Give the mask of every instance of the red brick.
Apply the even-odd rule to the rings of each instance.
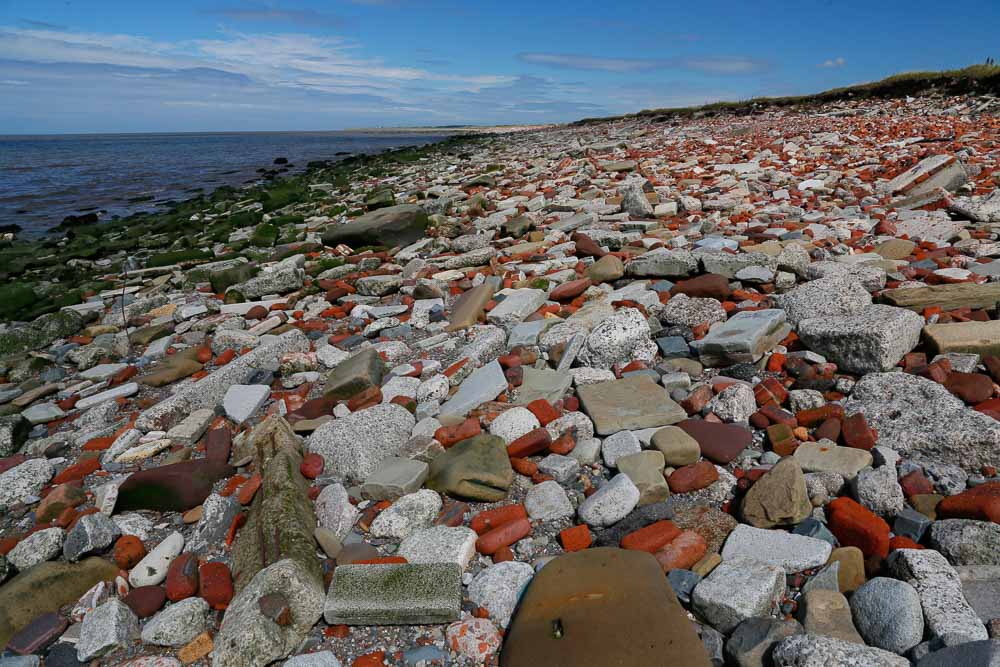
[[[527,512],[522,504],[513,504],[482,511],[470,520],[470,526],[477,534],[482,535],[499,526],[515,520],[527,518]]]
[[[934,493],[934,487],[930,480],[928,480],[921,470],[913,470],[898,480],[906,496],[909,497]]]
[[[546,428],[540,427],[533,430],[510,443],[507,447],[507,452],[510,457],[515,457],[522,458],[540,453],[549,447],[552,442],[551,437]]]
[[[119,568],[126,570],[130,570],[138,564],[146,554],[146,550],[142,542],[139,538],[132,535],[124,535],[117,540],[114,547],[114,559]]]
[[[526,405],[526,408],[533,413],[543,427],[561,416],[560,412],[545,399],[536,399]]]
[[[1000,524],[1000,482],[989,482],[955,495],[944,498],[938,505],[936,510],[938,518],[963,518],[990,521]]]
[[[872,449],[876,443],[875,433],[868,424],[864,414],[859,412],[844,419],[842,423],[842,434],[845,445],[849,447],[866,450],[867,451]]]
[[[532,529],[530,522],[527,518],[520,518],[505,523],[481,535],[476,542],[476,548],[479,553],[489,555],[495,553],[499,548],[510,545],[531,534]]]
[[[300,471],[302,475],[308,479],[316,479],[323,471],[325,465],[325,461],[322,456],[313,452],[305,455],[300,466]]]
[[[68,467],[54,477],[51,483],[55,485],[82,479],[94,472],[98,470],[101,466],[99,457],[93,456],[81,460],[77,463]]]
[[[463,440],[474,437],[480,433],[481,429],[478,418],[471,417],[466,419],[460,424],[453,426],[443,426],[437,429],[434,436],[443,447],[450,447]]]
[[[562,530],[559,535],[562,544],[565,551],[570,552],[580,551],[589,547],[592,542],[592,534],[587,526],[582,524]]]
[[[191,553],[182,553],[172,561],[168,569],[166,581],[167,598],[172,601],[176,602],[196,595],[199,588],[198,563],[197,557]]]
[[[707,543],[703,536],[693,530],[685,530],[674,539],[654,554],[664,572],[668,572],[674,569],[689,569],[705,556],[707,549]]]
[[[836,418],[843,419],[844,415],[844,410],[842,406],[838,404],[828,404],[820,407],[801,410],[796,413],[796,419],[799,425],[810,428],[815,426],[830,418]]]
[[[703,489],[718,480],[718,471],[713,463],[707,461],[703,461],[682,467],[674,471],[667,479],[668,485],[673,493],[683,493]]]
[[[215,561],[203,564],[199,569],[199,584],[198,595],[205,600],[214,610],[223,610],[227,608],[234,595],[234,591],[231,573],[229,567],[224,563]]]
[[[836,442],[839,440],[842,428],[842,423],[840,419],[836,418],[831,418],[822,422],[816,430],[814,435],[817,440],[826,439]]]
[[[887,556],[890,530],[886,522],[869,510],[850,498],[841,497],[834,500],[826,506],[826,510],[829,528],[843,546],[857,546],[866,557],[875,557],[883,559]]]
[[[654,553],[669,543],[681,533],[681,529],[669,520],[661,520],[625,535],[621,541],[621,547],[625,549],[639,550]]]

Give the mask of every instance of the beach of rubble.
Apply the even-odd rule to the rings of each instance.
[[[95,665],[344,667],[474,665],[988,666],[1000,662],[1000,121],[994,98],[922,96],[681,117],[633,117],[457,138],[430,147],[311,167],[291,180],[222,191],[181,204],[171,217],[66,229],[44,242],[5,241],[7,322],[0,325],[0,648],[0,667]]]

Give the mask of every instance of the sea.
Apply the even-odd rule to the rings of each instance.
[[[446,138],[449,134],[375,132],[330,131],[326,132],[252,132],[49,135],[0,135],[0,227],[13,224],[21,226],[20,236],[40,236],[68,216],[99,212],[101,221],[141,212],[163,210],[168,202],[188,199],[224,185],[237,186],[260,179],[259,169],[277,168],[275,158],[287,158],[292,173],[303,170],[309,161],[342,159],[347,154],[372,154],[399,147],[423,145]]]

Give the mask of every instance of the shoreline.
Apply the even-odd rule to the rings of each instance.
[[[158,236],[180,234],[198,227],[183,218],[203,205],[230,196],[263,198],[271,191],[308,181],[316,172],[328,171],[335,180],[351,181],[347,176],[388,161],[412,161],[442,146],[474,140],[488,135],[450,135],[422,146],[405,146],[374,153],[350,155],[338,160],[324,160],[307,163],[301,172],[254,185],[223,186],[178,202],[164,211],[140,212],[124,217],[77,226],[64,227],[60,224],[39,236],[16,237],[11,241],[0,241],[0,323],[12,320],[17,312],[30,319],[84,301],[84,295],[107,287],[109,282],[100,278],[114,273],[124,260],[126,250],[137,250],[134,242],[116,242],[107,238],[139,238],[143,236],[142,229],[147,228]],[[72,275],[73,285],[67,290],[59,288],[57,283],[46,290],[48,297],[34,300],[27,296],[27,290],[35,289],[37,281],[46,279],[46,269],[54,269],[57,276]],[[193,251],[177,250],[180,261],[208,261],[207,257]],[[147,249],[139,248],[138,255],[154,257],[158,254],[148,251],[158,247],[165,250],[176,240],[165,236],[158,246]],[[33,280],[16,279],[25,270],[39,275]],[[26,309],[28,302],[37,302],[34,308]]]
[[[178,178],[168,172],[163,173],[162,183],[174,186],[169,190],[150,195],[161,187],[157,182],[145,183],[147,191],[135,190],[126,196],[124,191],[117,199],[95,198],[85,199],[82,192],[77,207],[69,209],[62,203],[59,215],[67,219],[40,230],[35,228],[40,211],[34,210],[31,218],[15,214],[6,215],[0,226],[18,226],[23,229],[15,232],[20,240],[44,239],[61,228],[74,225],[71,219],[95,213],[101,216],[98,224],[105,224],[116,219],[124,220],[145,214],[164,214],[174,207],[213,193],[220,188],[232,187],[246,189],[267,184],[276,179],[304,174],[311,162],[335,163],[352,156],[381,154],[386,151],[407,147],[399,144],[399,138],[410,137],[416,142],[425,142],[428,135],[444,138],[458,134],[442,130],[435,133],[359,131],[316,132],[232,132],[84,134],[62,135],[15,135],[12,140],[39,141],[111,140],[120,139],[130,141],[178,138],[185,139],[250,136],[274,137],[286,134],[293,138],[306,135],[333,136],[336,142],[343,135],[344,155],[334,155],[320,147],[313,148],[312,152],[292,157],[289,164],[279,163],[275,160],[288,157],[276,146],[274,154],[251,163],[220,166],[215,172],[202,170],[197,179],[178,187]],[[355,145],[382,141],[397,143],[389,149],[374,144],[369,148],[354,148]],[[46,193],[38,193],[38,197],[46,197]]]

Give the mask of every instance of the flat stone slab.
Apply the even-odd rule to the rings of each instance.
[[[487,315],[488,322],[499,325],[513,325],[523,320],[537,310],[545,303],[546,294],[543,290],[531,289],[519,289],[507,292],[504,299],[497,304]]]
[[[128,397],[138,393],[139,389],[138,383],[133,382],[129,382],[82,399],[77,402],[75,408],[78,410],[84,410],[107,401],[114,400],[121,397]]]
[[[324,619],[330,624],[363,625],[407,625],[447,623],[460,619],[462,594],[461,567],[455,563],[422,563],[418,564],[343,565],[336,567],[324,611]]]
[[[492,400],[506,389],[508,382],[501,365],[495,360],[475,370],[463,381],[458,390],[441,408],[441,414],[448,414],[458,416],[464,416],[470,411],[485,402]]]
[[[533,579],[526,590],[508,631],[500,658],[502,667],[569,667],[579,665],[658,665],[669,657],[670,663],[687,667],[707,667],[711,664],[702,644],[654,558],[645,552],[602,547],[562,555],[549,562]]]
[[[270,397],[270,388],[265,385],[231,385],[223,398],[223,408],[227,416],[238,425],[242,424],[252,416],[264,403]]]
[[[637,430],[672,425],[687,418],[687,412],[671,399],[666,389],[652,381],[647,375],[639,375],[612,381],[578,387],[578,393],[583,409],[593,420],[597,434],[604,436],[613,434],[623,430]]]
[[[522,383],[518,390],[516,405],[524,405],[541,398],[553,403],[562,398],[569,390],[572,385],[573,378],[569,373],[546,369],[537,369],[530,367],[524,367]]]
[[[871,454],[865,450],[848,447],[837,446],[830,441],[804,442],[796,450],[793,456],[798,462],[804,472],[832,472],[840,475],[849,481],[854,479],[862,469],[872,465],[873,458]]]
[[[1000,320],[993,320],[986,322],[966,322],[926,325],[923,330],[924,336],[934,352],[941,354],[952,352],[974,353],[985,356],[1000,354]],[[996,285],[1000,283],[990,283]]]
[[[928,307],[939,307],[949,310],[965,307],[974,309],[994,307],[1000,299],[1000,283],[987,283],[980,285],[972,283],[958,283],[909,288],[901,288],[886,290],[879,296],[885,303],[919,312]],[[979,264],[973,264],[970,268],[974,269]]]
[[[80,372],[81,378],[96,382],[100,382],[109,379],[126,368],[128,364],[116,363],[110,363],[106,364],[100,364],[89,369]]]
[[[698,353],[703,364],[710,366],[719,366],[755,362],[787,336],[792,329],[786,322],[785,311],[778,309],[764,309],[766,310],[740,312],[720,325],[712,329],[706,337],[691,344]]]
[[[373,500],[395,500],[404,495],[417,491],[427,477],[429,468],[428,464],[422,461],[396,457],[388,457],[379,463],[378,467],[365,481],[361,489],[364,496]]]
[[[950,191],[967,181],[967,175],[961,164],[954,155],[944,154],[939,154],[927,157],[906,171],[898,175],[883,186],[885,191],[895,195],[917,196],[933,192],[938,186]]]
[[[826,563],[832,550],[831,544],[823,540],[778,530],[756,528],[741,523],[729,536],[724,545],[721,555],[724,561],[736,559],[751,559],[780,567],[789,574],[821,566]]]

